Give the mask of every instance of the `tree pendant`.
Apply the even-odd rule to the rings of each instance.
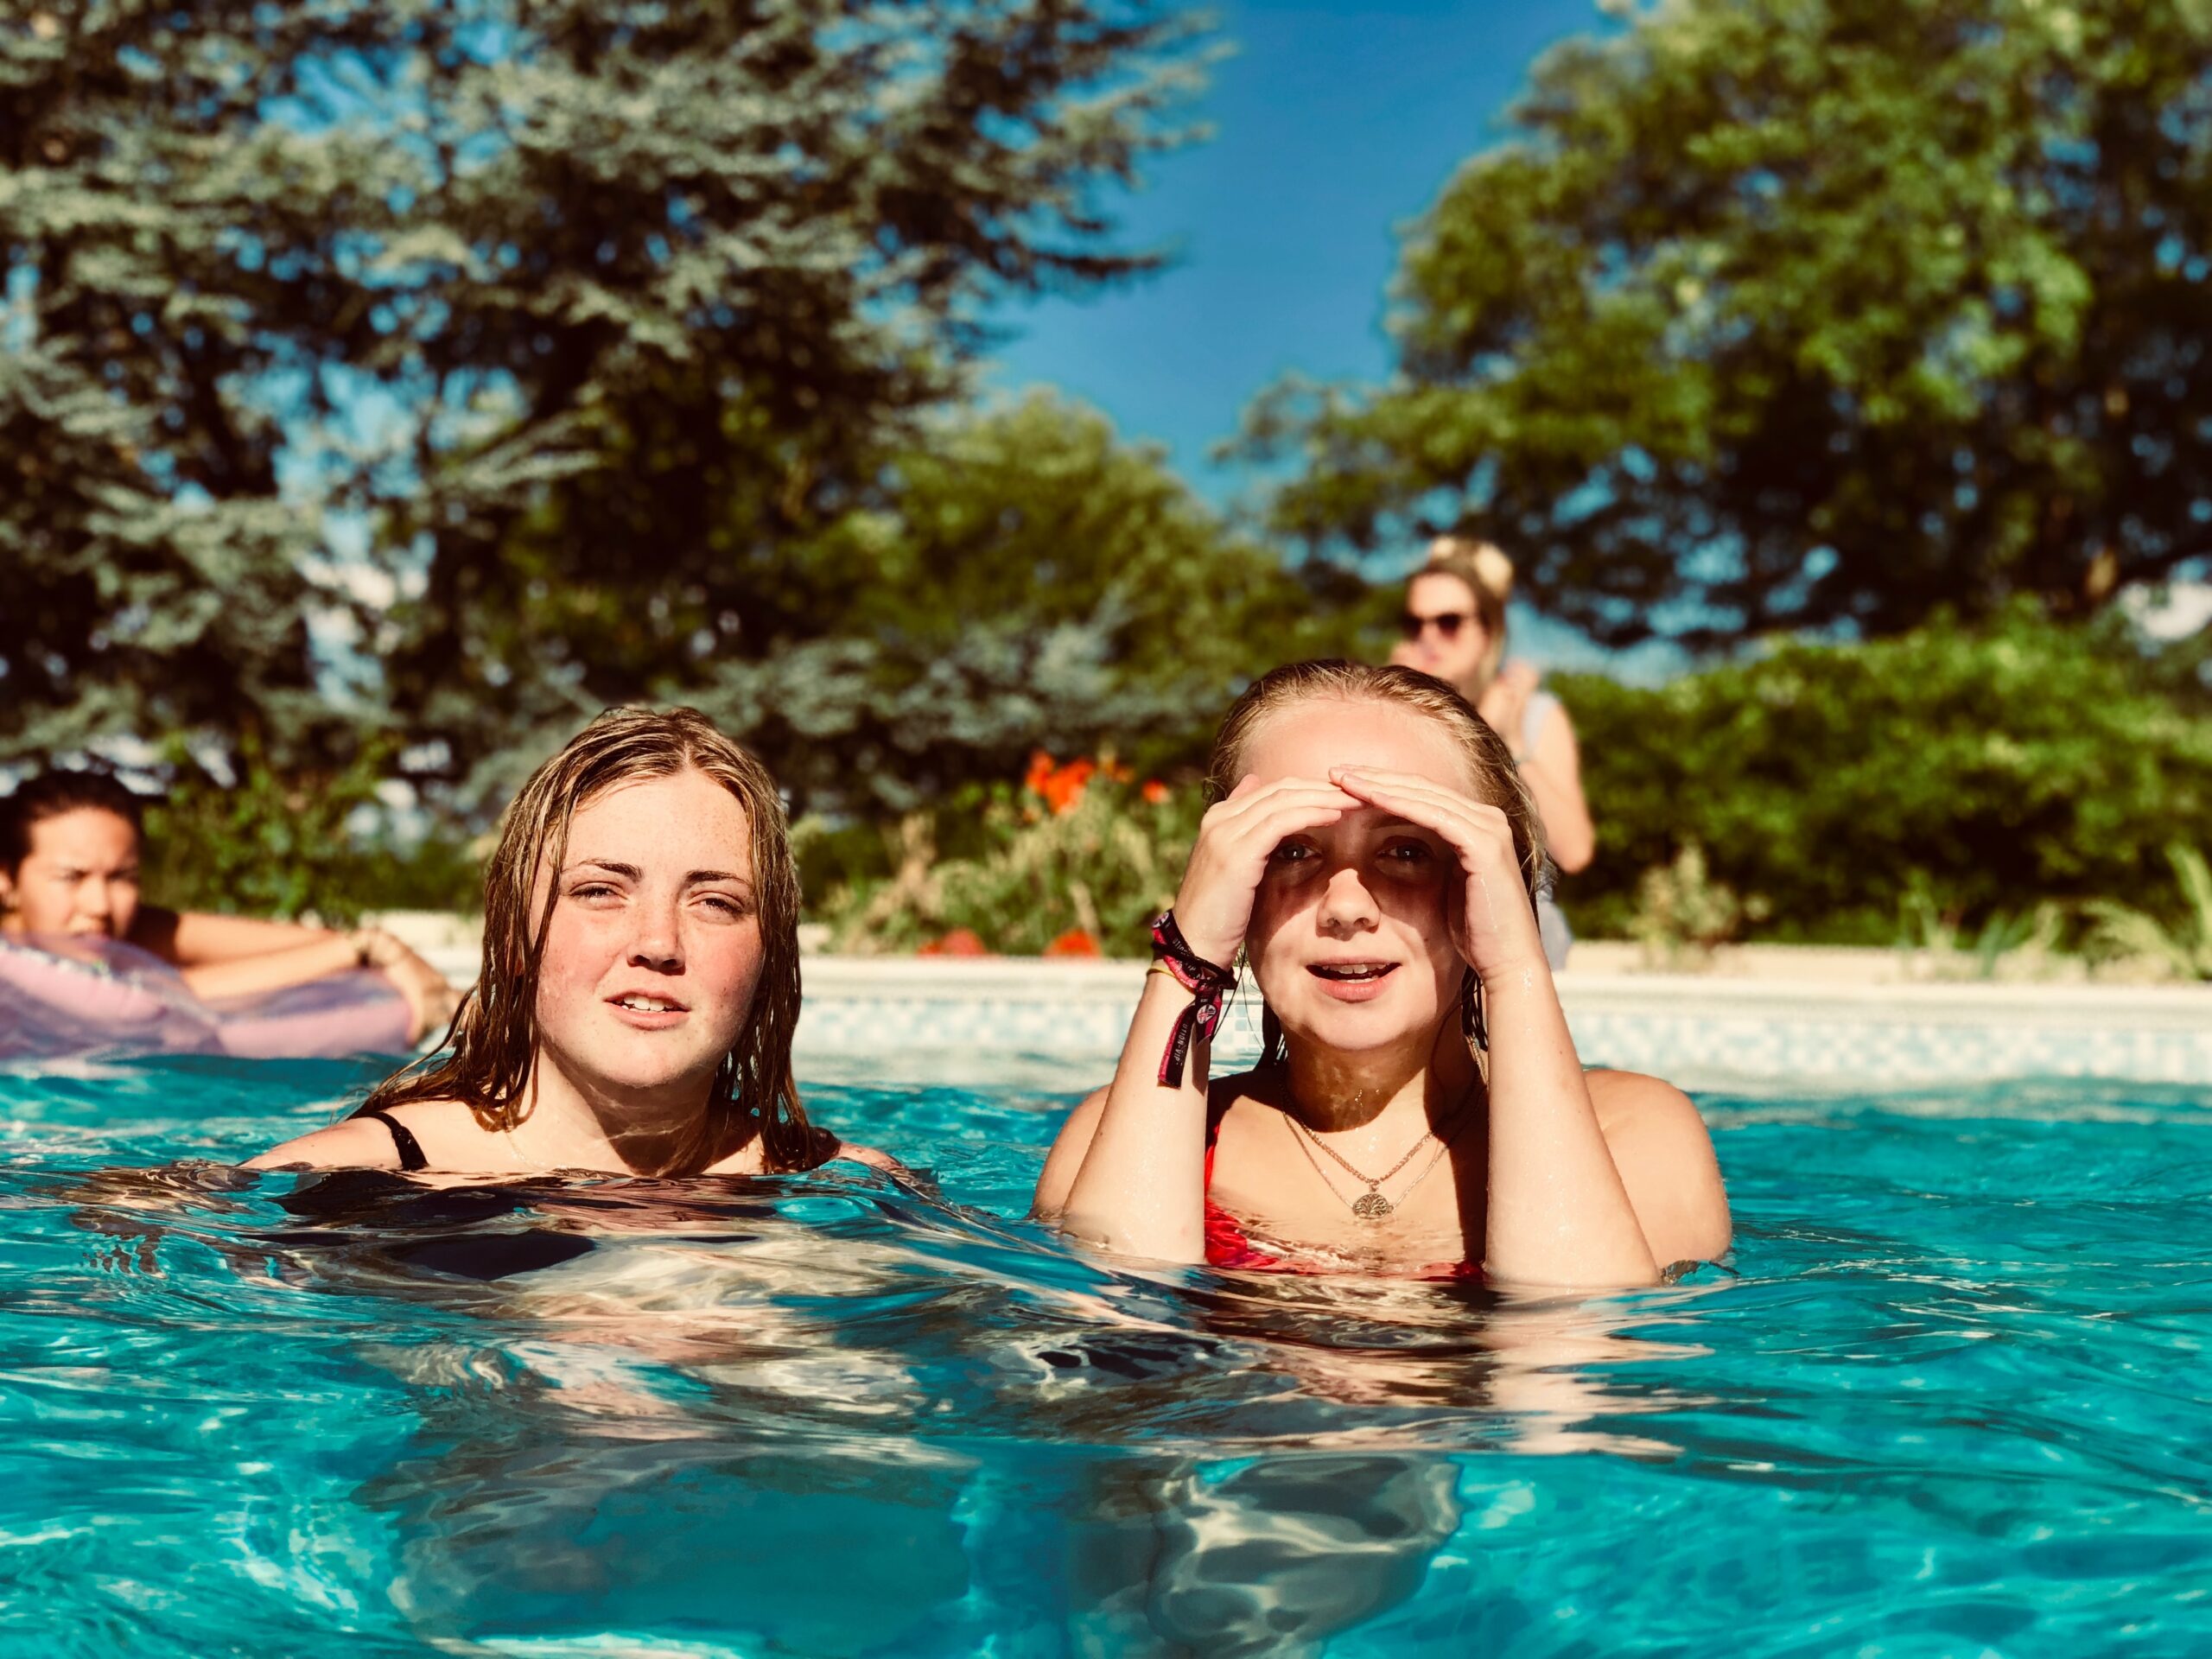
[[[1377,1191],[1371,1190],[1353,1203],[1351,1206],[1352,1213],[1360,1219],[1370,1221],[1380,1220],[1391,1213],[1395,1206]]]

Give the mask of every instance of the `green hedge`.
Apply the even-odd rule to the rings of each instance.
[[[148,900],[174,908],[294,918],[311,913],[333,925],[352,925],[362,912],[404,908],[474,912],[480,907],[480,861],[461,831],[443,826],[420,838],[394,838],[377,790],[388,772],[389,746],[372,742],[344,769],[313,777],[280,777],[251,743],[244,745],[236,776],[226,780],[211,777],[181,747],[169,757],[176,774],[163,799],[147,812],[145,893]]]
[[[1587,675],[1553,682],[1575,720],[1599,839],[1596,863],[1562,887],[1562,904],[1586,937],[1630,934],[1640,877],[1692,845],[1701,849],[1712,877],[1765,906],[1756,938],[1888,944],[1910,912],[1974,927],[2044,901],[2120,900],[2177,919],[2187,908],[2164,850],[2171,843],[2212,847],[2212,730],[2200,677],[2139,648],[2117,619],[2088,627],[2060,626],[2024,607],[1975,631],[1942,620],[1907,635],[1864,645],[1785,645],[1760,658],[1689,674],[1658,689],[1632,688]]]

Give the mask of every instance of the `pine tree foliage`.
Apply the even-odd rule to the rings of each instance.
[[[289,74],[244,25],[232,36],[188,35],[175,9],[106,4],[35,8],[0,27],[0,754],[68,747],[99,734],[264,728],[289,742],[320,723],[309,614],[328,599],[313,578],[316,515],[279,480],[282,435],[274,410],[257,393],[297,352],[286,334],[311,299],[274,273],[327,266],[339,197],[375,175],[374,153],[334,132],[310,137],[267,126],[258,107],[284,94]],[[249,130],[259,136],[232,149],[226,136]]]
[[[645,692],[700,641],[777,635],[779,602],[744,572],[878,489],[882,461],[964,384],[982,302],[1010,292],[1092,286],[1147,269],[1150,258],[1115,247],[1100,191],[1176,137],[1171,111],[1194,73],[1192,27],[1146,0],[38,0],[24,22],[0,25],[0,240],[8,305],[0,355],[0,741],[18,749],[99,729],[303,729],[315,687],[361,658],[429,770],[453,776],[535,721]],[[402,600],[326,555],[336,513]]]
[[[1468,162],[1410,238],[1400,277],[1400,377],[1376,390],[1283,385],[1254,408],[1247,432],[1258,449],[1302,456],[1303,474],[1281,497],[1278,522],[1319,543],[1352,550],[1467,519],[1512,541],[1534,596],[1611,644],[1670,632],[1694,645],[1807,625],[1881,633],[1910,626],[1945,603],[1981,617],[2018,594],[2079,614],[2130,586],[2204,568],[2212,534],[2212,7],[2196,0],[1670,0],[1622,9],[1628,26],[1612,38],[1569,42],[1539,65],[1505,143]]]

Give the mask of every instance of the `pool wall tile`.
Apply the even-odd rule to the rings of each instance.
[[[1777,984],[1656,975],[1582,976],[1570,971],[1560,977],[1561,997],[1584,1061],[1703,1082],[1773,1078],[1906,1084],[2032,1077],[2091,1077],[2196,1085],[2212,1084],[2212,989],[1936,983],[1872,986],[1805,982]],[[797,1039],[800,1058],[875,1053],[1022,1053],[1108,1062],[1118,1052],[1143,977],[1141,963],[1077,963],[993,959],[962,962],[810,957],[805,964],[806,1002]],[[1232,1004],[1217,1058],[1239,1063],[1256,1050],[1255,1012]]]

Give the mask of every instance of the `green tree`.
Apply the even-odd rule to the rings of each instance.
[[[885,461],[868,502],[760,550],[723,579],[762,600],[742,609],[743,627],[698,653],[672,648],[639,661],[635,682],[606,690],[697,703],[753,744],[802,803],[847,812],[906,812],[961,790],[1018,779],[1035,747],[1067,756],[1110,751],[1148,774],[1195,767],[1227,702],[1256,674],[1287,658],[1353,649],[1372,603],[1363,583],[1326,564],[1291,572],[1272,551],[1232,533],[1148,448],[1120,443],[1103,416],[1047,395],[932,422],[912,445]],[[594,625],[576,607],[613,605],[613,594],[563,582],[515,614],[517,633],[543,650]],[[573,728],[577,710],[563,707],[488,763],[484,777],[502,790]]]
[[[372,658],[389,672],[361,680],[404,721],[410,771],[450,779],[524,726],[646,691],[680,662],[720,658],[724,640],[780,638],[786,601],[749,574],[781,545],[871,499],[883,458],[964,385],[982,302],[1005,293],[1092,286],[1147,269],[1151,258],[1116,247],[1098,192],[1174,137],[1166,112],[1191,77],[1190,26],[1146,0],[319,0],[312,5],[35,0],[0,33],[0,741],[16,750],[118,731],[185,732],[219,747],[259,726],[280,769],[336,676]],[[333,508],[367,549],[349,565],[326,556]],[[380,561],[402,602],[390,610],[361,566]]]
[[[338,132],[303,134],[264,121],[259,107],[290,89],[302,29],[286,12],[269,11],[257,37],[246,5],[198,7],[187,30],[174,7],[61,3],[13,9],[0,29],[0,758],[71,748],[100,734],[264,732],[278,756],[332,727],[315,693],[319,665],[308,620],[344,598],[315,576],[317,515],[279,475],[285,438],[264,391],[293,360],[296,319],[347,226],[335,204],[384,172],[373,150]]]
[[[1713,877],[1764,910],[1759,932],[1770,938],[1889,944],[1909,907],[1971,929],[2046,902],[2122,901],[2177,924],[2188,907],[2164,850],[2170,843],[2212,847],[2212,722],[2175,690],[2172,664],[2145,651],[2114,613],[2088,626],[2055,624],[2023,600],[1990,622],[1968,628],[1945,618],[1902,636],[1857,646],[1799,643],[1644,690],[1593,677],[1561,677],[1554,683],[1582,737],[1586,780],[1599,830],[1599,857],[1560,895],[1580,929],[1615,935],[1629,930],[1641,878],[1699,847]]]
[[[1399,282],[1399,376],[1371,391],[1284,385],[1254,406],[1247,435],[1258,451],[1302,454],[1304,471],[1277,502],[1279,523],[1322,545],[1361,550],[1429,524],[1483,521],[1512,545],[1529,595],[1611,645],[1666,633],[1696,645],[1803,626],[1893,632],[1945,606],[1985,616],[2016,594],[2084,613],[2128,585],[2203,566],[2212,531],[2212,8],[2197,0],[1675,0],[1630,11],[1618,35],[1567,43],[1539,64],[1507,142],[1466,163],[1410,239]]]

